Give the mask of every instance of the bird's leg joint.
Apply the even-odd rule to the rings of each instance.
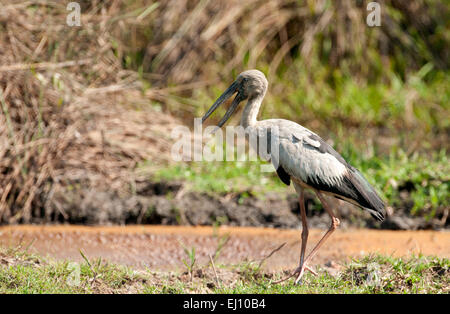
[[[334,217],[332,217],[332,220],[331,229],[335,230],[340,224],[340,220],[338,218]]]
[[[300,236],[302,236],[302,240],[304,240],[304,241],[308,238],[309,232],[308,228],[303,227],[302,231],[302,235]]]

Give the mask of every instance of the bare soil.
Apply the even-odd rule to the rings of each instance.
[[[189,248],[195,247],[197,265],[204,265],[209,262],[209,254],[214,255],[220,243],[228,239],[220,252],[217,264],[235,264],[247,261],[261,261],[282,244],[286,243],[281,249],[265,260],[264,267],[268,270],[292,269],[297,265],[300,249],[300,230],[283,230],[271,228],[236,227],[221,227],[151,226],[147,225],[118,227],[56,226],[40,226],[22,225],[0,227],[0,246],[7,247],[20,245],[23,249],[58,259],[83,261],[80,250],[90,259],[99,258],[120,264],[132,266],[138,269],[148,268],[152,270],[174,270],[183,268],[183,259],[189,260],[182,246]],[[312,265],[335,266],[351,258],[373,253],[378,253],[396,256],[407,256],[413,254],[433,255],[450,258],[450,231],[398,231],[355,229],[338,229],[325,244],[312,261]],[[307,251],[320,239],[325,230],[311,229]]]
[[[48,205],[55,214],[46,217],[42,215],[32,218],[32,224],[53,223],[65,223],[87,225],[130,225],[134,224],[200,226],[213,226],[219,222],[231,226],[282,228],[293,229],[301,227],[300,212],[297,194],[291,193],[266,192],[263,199],[254,195],[249,191],[245,197],[242,193],[220,194],[209,194],[205,192],[190,191],[183,182],[174,181],[168,182],[153,182],[145,178],[134,182],[135,195],[120,194],[114,191],[94,188],[82,188],[70,190],[62,189],[54,193]],[[388,206],[388,215],[382,223],[375,221],[368,212],[346,202],[332,198],[329,202],[335,206],[335,211],[341,221],[341,228],[365,228],[396,230],[431,230],[450,229],[450,217],[426,219],[423,217],[411,215],[408,207],[393,208]],[[324,229],[328,228],[330,216],[323,210],[314,209],[317,199],[314,194],[307,191],[305,197],[309,227]]]

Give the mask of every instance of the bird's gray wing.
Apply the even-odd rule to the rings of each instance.
[[[333,186],[338,184],[343,178],[347,171],[347,164],[343,158],[318,136],[312,132],[302,127],[299,128],[290,126],[289,129],[280,129],[279,148],[279,165],[291,176],[309,185],[324,185]]]
[[[266,152],[275,168],[279,177],[284,183],[289,185],[291,176],[306,183],[310,183],[318,185],[323,184],[327,184],[331,186],[338,183],[346,170],[346,161],[318,136],[309,130],[289,120],[275,119],[259,121],[256,131],[259,143],[258,146],[258,152],[260,156],[262,151]],[[265,149],[260,145],[265,144]]]
[[[383,220],[385,213],[383,202],[374,189],[367,181],[360,172],[345,161],[343,157],[321,138],[316,134],[303,127],[290,124],[285,128],[279,128],[279,138],[278,165],[277,173],[284,182],[287,181],[287,175],[293,178],[301,181],[317,190],[329,192],[340,198],[352,202],[369,210],[372,215],[379,220]],[[272,156],[273,160],[278,157]]]

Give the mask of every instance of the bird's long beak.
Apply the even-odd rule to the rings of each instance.
[[[235,93],[239,85],[235,80],[228,88],[215,102],[202,118],[202,123],[204,123],[207,118],[223,103]],[[238,93],[234,99],[230,107],[225,114],[218,124],[218,128],[222,127],[231,116],[239,104],[242,100],[242,98]]]

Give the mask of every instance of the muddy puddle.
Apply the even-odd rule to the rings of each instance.
[[[210,253],[213,257],[215,253],[222,246],[217,263],[240,263],[244,261],[260,261],[283,243],[284,247],[267,259],[264,264],[267,269],[276,270],[294,268],[298,262],[300,247],[300,230],[283,230],[267,228],[237,227],[223,227],[217,228],[205,227],[156,226],[96,227],[74,226],[0,226],[0,246],[7,247],[20,245],[32,252],[58,259],[81,261],[80,249],[89,259],[100,258],[113,262],[138,268],[149,268],[153,270],[171,270],[183,267],[183,259],[187,259],[183,246],[190,248],[195,247],[198,264],[208,264]],[[413,254],[433,255],[450,258],[450,231],[397,231],[354,229],[345,229],[336,231],[312,261],[312,265],[323,265],[329,262],[339,262],[371,253],[391,254],[395,256],[406,256]],[[325,230],[311,229],[308,244],[308,251],[320,238]]]

